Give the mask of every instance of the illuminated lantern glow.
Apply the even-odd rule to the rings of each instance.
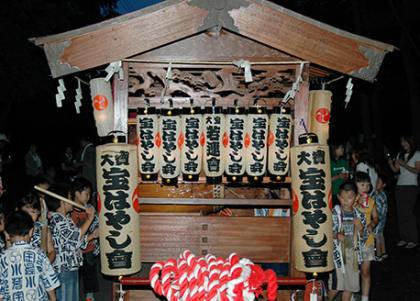
[[[159,169],[159,148],[157,143],[159,143],[160,136],[158,128],[158,117],[155,107],[138,107],[138,114],[136,118],[136,122],[138,138],[138,155],[139,171],[141,174],[141,179],[144,181],[157,181]]]
[[[95,78],[90,81],[90,86],[92,102],[94,117],[97,130],[99,136],[103,137],[107,136],[110,132],[114,130],[114,114],[113,101],[111,87],[110,83],[105,82],[105,78]]]
[[[266,106],[256,106],[257,99],[256,99],[253,106],[249,108],[249,112],[247,118],[247,130],[245,143],[246,151],[246,174],[247,172],[249,182],[262,182],[264,176],[266,171],[267,163],[267,150],[268,128],[269,121]]]
[[[320,144],[327,144],[329,136],[329,124],[331,108],[331,102],[332,92],[327,90],[315,90],[310,92],[310,99],[309,97],[310,106],[309,131],[314,133],[318,136],[318,140]]]
[[[223,107],[214,105],[215,100],[213,98],[213,106],[205,108],[205,113],[203,117],[203,122],[204,126],[203,131],[204,135],[203,156],[204,161],[203,164],[203,169],[207,178],[207,183],[212,184],[218,184],[222,183],[222,177],[225,170],[225,149],[227,140],[227,136],[225,132],[226,126],[226,120],[223,111]]]
[[[245,107],[239,107],[235,105],[234,107],[229,107],[227,116],[226,117],[226,133],[228,139],[226,149],[226,165],[225,172],[227,176],[227,180],[230,182],[241,182],[246,169],[246,157],[245,138],[247,127],[247,119]]]
[[[99,223],[101,254],[101,270],[103,274],[114,276],[129,275],[139,272],[141,268],[140,232],[139,225],[138,192],[137,187],[138,183],[137,154],[136,146],[122,143],[109,143],[97,147],[97,159],[98,199]]]
[[[316,135],[312,133],[302,134],[299,138],[300,145],[291,148],[291,167],[292,183],[293,205],[293,240],[295,247],[295,268],[299,271],[307,273],[332,271],[333,267],[333,244],[332,221],[332,213],[330,208],[331,188],[330,159],[328,146],[323,144],[319,144]]]
[[[181,152],[181,173],[182,171],[184,181],[198,181],[200,173],[202,169],[203,147],[201,143],[203,131],[201,108],[197,106],[193,106],[189,107],[184,107],[182,111],[181,122],[181,139],[182,143]]]
[[[160,154],[159,158],[160,162],[160,175],[162,179],[162,183],[165,185],[176,185],[178,181],[178,177],[180,173],[181,159],[181,143],[180,139],[181,135],[181,123],[180,112],[178,108],[172,108],[172,100],[169,100],[171,104],[169,108],[162,108],[162,112],[159,121],[159,130],[161,139]]]
[[[285,181],[285,176],[289,170],[291,131],[292,118],[290,114],[290,108],[287,108],[278,106],[273,108],[273,112],[270,117],[269,135],[268,144],[268,170],[272,181]]]

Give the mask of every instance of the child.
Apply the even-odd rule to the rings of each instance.
[[[27,212],[19,211],[13,211],[6,217],[5,228],[5,237],[13,244],[10,248],[0,254],[0,267],[2,272],[0,274],[0,300],[56,300],[54,289],[58,287],[60,283],[48,259],[43,251],[28,245],[33,231],[33,220]]]
[[[79,301],[78,276],[78,271],[79,267],[82,263],[82,258],[81,249],[86,248],[88,242],[93,239],[98,238],[98,230],[89,235],[86,235],[89,227],[94,220],[95,210],[87,206],[86,211],[88,218],[81,228],[77,227],[71,219],[66,215],[73,210],[73,206],[65,201],[57,199],[51,196],[46,195],[45,199],[48,207],[52,210],[50,215],[49,224],[51,228],[53,240],[56,252],[56,258],[53,264],[54,271],[56,272],[61,283],[61,287],[56,292],[58,301]],[[50,188],[50,191],[66,198],[70,198],[70,187],[65,185],[55,185]]]
[[[31,247],[40,248],[44,250],[50,262],[53,263],[56,253],[52,240],[51,231],[48,226],[44,225],[38,221],[41,211],[41,204],[38,196],[35,191],[31,191],[22,198],[18,200],[17,209],[18,210],[26,211],[32,218],[34,222],[34,230],[30,240]]]
[[[370,234],[363,247],[363,262],[361,266],[362,290],[362,301],[368,301],[371,281],[370,269],[371,261],[375,261],[374,241],[373,230],[379,222],[378,214],[375,201],[367,195],[371,188],[370,179],[368,174],[364,172],[356,172],[354,179],[354,183],[356,184],[358,191],[358,197],[355,206],[359,211],[365,214],[367,222],[367,227]]]
[[[343,145],[336,143],[331,143],[329,147],[330,154],[330,158],[331,178],[332,183],[331,187],[332,191],[332,198],[333,206],[339,204],[338,198],[337,193],[338,195],[338,190],[341,184],[345,182],[349,174],[348,172],[349,168],[346,160],[343,159],[344,151]]]
[[[384,231],[387,215],[388,207],[386,190],[388,181],[388,177],[384,174],[378,174],[378,178],[376,188],[376,192],[373,198],[376,202],[379,219],[379,223],[373,232],[376,243],[376,261],[381,261],[384,259],[388,258],[385,247],[385,242],[383,233]]]
[[[340,291],[343,291],[342,296],[342,301],[349,301],[354,292],[358,292],[360,288],[359,281],[359,275],[358,264],[363,263],[363,258],[362,247],[369,234],[364,214],[355,209],[353,206],[356,201],[357,193],[357,188],[354,183],[346,182],[339,187],[338,194],[340,205],[336,205],[333,210],[333,244],[334,264],[335,270],[332,271],[329,278],[329,295],[330,299],[334,299]],[[354,261],[357,260],[357,271],[354,270]],[[345,253],[342,252],[342,244],[344,244]],[[357,251],[357,258],[354,257],[356,249]]]
[[[44,197],[45,197],[43,193],[39,192],[37,192],[38,195],[40,200],[41,208],[41,212],[40,216],[39,221],[45,225],[49,224],[48,223],[47,215],[48,211],[48,210]],[[50,187],[50,184],[47,179],[43,178],[38,178],[35,184],[35,185],[46,190]]]
[[[84,292],[86,295],[86,300],[93,300],[93,293],[99,291],[99,287],[96,270],[95,257],[100,253],[99,240],[96,239],[89,242],[89,244],[86,249],[82,250],[83,254],[83,266],[80,267],[79,271],[83,281]],[[94,209],[92,205],[88,204],[91,192],[91,184],[87,179],[83,178],[76,178],[71,185],[71,197],[73,201],[81,205]],[[72,220],[78,227],[82,227],[88,218],[86,212],[75,207],[71,214]],[[89,232],[92,233],[99,227],[99,221],[97,212],[95,210],[95,216],[93,221],[89,228]]]

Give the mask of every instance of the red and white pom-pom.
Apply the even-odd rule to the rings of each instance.
[[[268,280],[267,293],[267,300],[272,301],[276,300],[277,290],[276,276],[273,271],[269,270],[264,273],[260,267],[255,265],[249,260],[245,258],[239,260],[239,256],[233,253],[225,260],[222,258],[216,258],[209,254],[205,258],[197,257],[188,250],[181,254],[178,260],[170,259],[165,262],[157,262],[152,266],[149,277],[152,288],[160,295],[163,295],[170,301],[253,301],[257,297],[262,294],[262,285]]]

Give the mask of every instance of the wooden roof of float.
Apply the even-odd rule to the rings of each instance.
[[[43,46],[52,74],[54,78],[103,65],[111,62],[141,56],[142,60],[154,51],[172,43],[184,41],[217,28],[238,36],[253,43],[262,44],[265,48],[277,53],[274,57],[279,61],[285,60],[306,61],[318,66],[311,66],[310,75],[319,76],[330,74],[331,70],[373,82],[379,70],[386,53],[395,50],[393,46],[346,32],[306,17],[267,1],[261,0],[168,0],[152,6],[119,17],[78,29],[55,35],[30,39],[37,45]],[[280,52],[284,54],[281,58]]]

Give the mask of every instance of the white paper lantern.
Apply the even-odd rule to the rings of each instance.
[[[226,120],[223,111],[223,107],[214,105],[211,107],[206,107],[203,119],[204,142],[203,151],[203,169],[207,178],[207,183],[212,184],[220,184],[222,181],[222,177],[225,170],[225,149],[227,141],[227,136],[225,132],[226,126]]]
[[[284,181],[286,175],[289,169],[289,161],[290,157],[289,154],[290,150],[291,130],[292,119],[290,113],[290,108],[286,108],[277,106],[273,108],[273,112],[270,117],[269,135],[268,144],[269,145],[268,152],[268,171],[269,171],[271,180],[276,181]]]
[[[96,147],[97,151],[96,159],[98,163],[96,168],[98,183],[98,201],[99,223],[101,254],[101,270],[103,274],[115,276],[126,275],[130,275],[139,272],[141,268],[140,232],[139,223],[138,189],[137,151],[135,145],[119,143],[110,143]]]
[[[312,133],[302,134],[299,138],[300,145],[291,148],[291,160],[293,211],[293,240],[295,247],[295,266],[298,271],[309,273],[317,272],[317,273],[330,271],[334,268],[333,261],[333,244],[332,221],[332,214],[330,206],[332,196],[331,189],[330,159],[328,146],[323,144],[318,143],[316,135]]]
[[[329,137],[329,124],[331,109],[331,102],[332,92],[327,90],[315,90],[310,92],[310,106],[311,110],[310,112],[309,127],[309,131],[314,133],[318,136],[318,140],[320,144],[327,144]]]
[[[159,129],[161,140],[159,161],[160,159],[160,175],[162,178],[162,183],[165,185],[173,185],[177,184],[178,178],[180,171],[181,156],[180,155],[181,143],[180,139],[181,129],[180,109],[171,107],[169,108],[162,108],[162,112],[159,121]]]
[[[182,171],[184,181],[198,181],[200,173],[202,169],[203,149],[202,151],[204,141],[203,132],[203,126],[202,122],[201,108],[197,106],[183,107],[181,119],[181,140],[182,144],[181,151],[181,173]]]
[[[97,129],[98,135],[101,137],[107,136],[110,132],[114,130],[114,114],[112,93],[110,83],[105,82],[105,78],[95,78],[90,81],[90,86],[92,102],[94,116],[95,122]]]
[[[158,116],[156,112],[156,107],[142,107],[138,108],[138,113],[136,121],[138,140],[138,153],[139,171],[141,174],[142,181],[157,181],[160,166],[159,153],[160,137],[158,120]]]
[[[226,133],[228,139],[226,149],[226,165],[225,172],[229,182],[241,182],[246,169],[246,156],[245,139],[247,127],[246,107],[228,107],[228,113],[226,117]]]
[[[253,106],[249,108],[249,112],[247,118],[247,130],[245,146],[246,148],[246,172],[248,176],[248,181],[260,183],[262,181],[266,171],[267,163],[267,150],[268,128],[269,119],[268,118],[266,106]]]

